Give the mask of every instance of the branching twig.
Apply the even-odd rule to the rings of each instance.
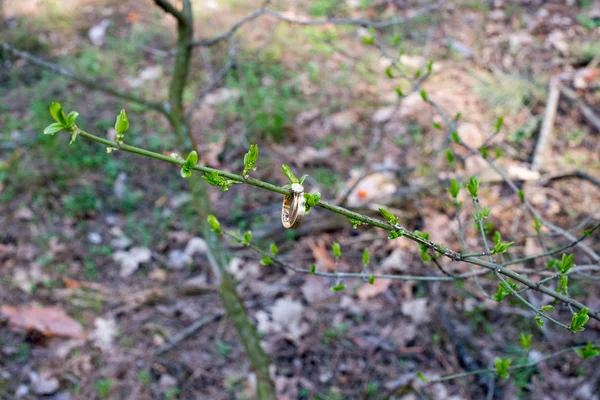
[[[196,40],[190,44],[193,46],[212,46],[221,41],[230,39],[242,26],[264,15],[268,15],[281,21],[297,25],[304,25],[309,26],[333,24],[334,25],[345,25],[358,26],[368,28],[380,29],[404,23],[427,13],[437,8],[444,3],[442,1],[438,1],[434,3],[424,7],[414,13],[408,17],[400,17],[382,21],[370,21],[361,19],[345,18],[329,18],[320,20],[302,19],[291,18],[268,8],[262,8],[254,11],[244,17],[236,23],[228,30],[211,38]]]
[[[166,12],[174,16],[178,21],[182,22],[186,22],[188,20],[187,19],[185,15],[182,11],[178,9],[167,0],[154,0],[155,4]]]
[[[17,49],[6,43],[0,43],[0,46],[13,55],[20,57],[36,65],[70,79],[82,85],[109,95],[139,104],[162,113],[166,113],[164,107],[161,103],[151,101],[138,97],[127,92],[112,88],[103,84],[99,83],[97,79],[89,79],[74,73],[56,64],[48,62],[29,53]]]
[[[578,301],[545,286],[540,285],[526,277],[501,265],[476,258],[465,259],[462,254],[424,238],[415,233],[410,231],[399,225],[392,225],[382,221],[338,206],[324,201],[319,201],[315,206],[320,207],[344,216],[356,221],[389,231],[394,231],[399,235],[407,238],[435,252],[454,260],[478,265],[499,273],[523,284],[533,289],[549,295],[578,309],[589,308]],[[186,163],[184,159],[170,157],[125,144],[122,145],[90,134],[76,127],[80,136],[102,144],[108,147],[115,148],[164,161],[181,166]],[[252,178],[246,178],[242,176],[197,164],[189,168],[205,173],[215,173],[222,177],[233,181],[247,184],[284,195],[291,195],[288,189]],[[589,309],[589,316],[600,321],[600,313]]]

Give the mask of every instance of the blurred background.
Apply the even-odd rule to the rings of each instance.
[[[185,153],[163,114],[89,87],[0,49],[0,399],[252,399],[255,381],[234,328],[222,314],[191,199],[177,167],[121,151],[107,154],[103,146],[81,139],[69,146],[68,134],[41,135],[52,121],[47,109],[52,100],[80,113],[76,124],[99,137],[114,137],[115,115],[124,107],[130,119],[126,142],[160,153]],[[183,103],[197,104],[190,116],[191,132],[204,165],[240,173],[249,143],[258,143],[261,153],[254,177],[279,185],[287,183],[279,167],[288,163],[298,176],[307,173],[306,191],[322,193],[322,198],[377,217],[379,206],[392,210],[407,229],[429,231],[432,240],[460,250],[457,216],[445,190],[448,177],[481,177],[481,202],[491,209],[489,234],[498,229],[520,257],[541,253],[530,216],[518,198],[482,158],[447,144],[444,120],[405,80],[385,76],[391,61],[365,39],[376,33],[352,24],[298,25],[263,15],[244,24],[227,40],[195,48]],[[598,93],[600,78],[600,2],[589,0],[523,1],[314,0],[269,2],[268,7],[296,20],[317,20],[331,17],[380,21],[403,17],[407,21],[376,30],[378,39],[451,118],[461,112],[457,127],[464,141],[487,152],[515,180],[546,219],[576,235],[600,221],[600,112]],[[374,286],[354,279],[342,293],[331,292],[332,280],[260,265],[261,255],[226,241],[239,292],[270,356],[279,399],[462,399],[477,398],[598,399],[600,371],[571,352],[541,365],[514,371],[507,381],[487,375],[426,385],[415,380],[417,370],[430,377],[491,367],[495,356],[512,359],[515,365],[600,336],[596,320],[578,337],[555,327],[538,328],[530,312],[510,299],[500,303],[485,298],[472,281],[437,283],[378,280]],[[176,33],[176,20],[150,1],[80,0],[26,0],[1,3],[0,41],[100,84],[161,103],[168,96]],[[225,192],[210,188],[215,214],[228,229],[252,230],[255,243],[265,249],[275,241],[282,259],[297,267],[334,271],[333,242],[339,242],[343,251],[338,270],[360,272],[364,247],[371,252],[370,270],[387,274],[436,275],[436,267],[422,262],[416,245],[363,226],[354,229],[345,217],[315,208],[298,231],[285,231],[280,222],[281,196],[241,184]],[[196,39],[207,39],[224,32],[264,4],[252,0],[192,1]],[[593,276],[571,280],[570,295],[600,310],[600,298]],[[462,216],[469,250],[483,251],[466,195]],[[206,317],[215,319],[166,348],[179,333]],[[566,243],[564,239],[542,229],[548,248]],[[534,333],[531,351],[519,345],[519,333]],[[467,265],[442,262],[453,273],[469,272]],[[544,268],[547,258],[523,263],[520,268]],[[574,250],[577,264],[592,264],[584,252]],[[481,280],[487,292],[496,293],[497,281]],[[530,302],[546,304],[549,299],[528,292]],[[569,308],[557,305],[557,315],[570,320]],[[597,234],[585,242],[600,252]],[[496,134],[494,125],[500,116],[505,124]],[[543,131],[550,133],[539,147]],[[443,154],[450,147],[452,162]]]

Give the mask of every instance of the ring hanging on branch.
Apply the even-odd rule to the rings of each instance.
[[[302,224],[306,211],[306,200],[304,196],[304,189],[302,185],[298,183],[293,183],[290,188],[291,195],[285,195],[283,202],[281,218],[284,228],[289,229],[296,229]]]

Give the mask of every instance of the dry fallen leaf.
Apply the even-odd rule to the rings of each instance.
[[[361,301],[365,301],[385,292],[389,287],[392,281],[388,279],[375,279],[373,284],[366,283],[361,286],[357,291],[357,295]]]
[[[319,240],[318,245],[313,242],[308,242],[309,247],[311,247],[312,252],[319,270],[325,269],[328,271],[332,271],[336,268],[332,257],[328,254],[328,250],[326,248],[323,240]]]
[[[12,328],[31,330],[37,331],[47,336],[55,336],[68,337],[78,339],[84,338],[85,334],[83,328],[80,323],[68,316],[63,309],[56,307],[44,307],[33,305],[25,305],[18,308],[8,305],[4,305],[0,307],[0,314],[8,318],[9,324]]]
[[[127,251],[118,251],[113,254],[113,259],[121,264],[120,277],[127,277],[131,275],[138,269],[140,264],[150,261],[151,257],[151,251],[147,248],[135,247]]]

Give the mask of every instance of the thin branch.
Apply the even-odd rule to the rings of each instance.
[[[512,371],[527,368],[534,367],[550,359],[554,358],[572,351],[575,351],[586,347],[586,345],[578,345],[563,349],[556,352],[540,358],[535,361],[530,362],[522,364],[514,365],[507,368],[508,371]],[[467,377],[480,374],[489,373],[496,373],[496,368],[489,368],[487,369],[481,369],[473,371],[450,375],[446,376],[436,379],[427,380],[426,383],[430,384],[440,382],[456,379]],[[600,344],[595,344],[594,347],[599,347]]]
[[[226,65],[222,67],[206,86],[204,86],[198,95],[192,106],[186,111],[185,118],[188,122],[194,112],[202,103],[204,99],[210,92],[214,90],[217,85],[236,64],[235,58],[236,52],[236,47],[231,47],[229,51],[229,59]]]
[[[330,18],[318,20],[290,18],[276,11],[266,8],[262,8],[254,11],[244,17],[236,23],[228,30],[211,38],[197,40],[191,43],[192,46],[212,46],[221,41],[230,39],[243,25],[256,19],[263,15],[267,15],[284,22],[297,25],[313,26],[320,25],[341,25],[358,26],[368,28],[380,29],[404,23],[419,17],[437,8],[443,4],[443,1],[438,1],[424,7],[407,17],[400,17],[382,21],[370,21],[361,19],[345,18]]]
[[[481,266],[504,275],[533,289],[549,295],[578,309],[589,308],[578,301],[545,286],[540,285],[526,277],[501,265],[476,258],[465,259],[462,254],[424,238],[398,225],[393,225],[324,201],[319,201],[315,206],[320,207],[339,214],[356,221],[389,231],[395,231],[399,235],[428,248],[455,261],[462,261]],[[74,129],[82,137],[102,144],[109,147],[153,158],[177,165],[182,166],[185,160],[168,156],[125,144],[121,145],[88,133],[74,126]],[[242,176],[197,164],[190,168],[205,173],[215,173],[224,178],[237,182],[247,184],[284,195],[291,195],[288,189],[252,178],[246,179]],[[589,316],[600,321],[600,313],[589,309]]]
[[[192,335],[203,327],[211,322],[218,320],[223,316],[223,312],[221,312],[206,316],[201,318],[196,321],[173,336],[168,338],[168,342],[154,351],[154,355],[157,356],[169,351],[182,341]]]
[[[91,89],[96,90],[115,97],[142,105],[146,107],[160,112],[165,113],[164,106],[160,103],[147,100],[133,95],[127,92],[112,88],[106,85],[99,83],[97,79],[90,79],[76,74],[56,64],[48,62],[29,53],[17,49],[6,43],[0,43],[0,46],[13,55],[20,57],[36,65],[63,76]]]
[[[167,0],[154,0],[155,4],[166,12],[172,15],[181,23],[187,23],[187,19],[183,11],[178,9]]]

